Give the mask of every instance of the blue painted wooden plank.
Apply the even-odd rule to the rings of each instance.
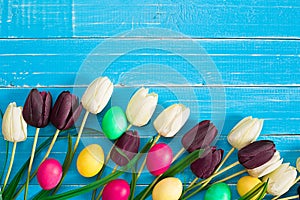
[[[211,1],[200,0],[187,3],[181,0],[160,2],[154,1],[133,1],[129,2],[125,1],[121,2],[116,0],[101,2],[93,1],[71,0],[41,1],[37,2],[33,0],[21,1],[11,1],[1,0],[0,3],[2,12],[0,16],[0,37],[28,38],[69,37],[109,37],[134,28],[165,28],[180,32],[195,37],[205,37],[212,38],[229,37],[233,38],[240,37],[299,37],[299,25],[297,22],[300,15],[300,5],[297,0],[283,1],[271,1],[266,2],[253,0],[249,1],[229,1],[231,2],[217,0]]]
[[[0,37],[5,38],[9,37],[12,38],[22,37],[25,38],[31,38],[38,37],[36,38],[51,37],[69,37],[73,35],[73,29],[72,25],[73,21],[72,10],[72,0],[61,0],[47,1],[43,0],[38,2],[29,0],[25,1],[13,1],[1,0],[0,5],[2,12],[0,12]]]
[[[164,77],[164,82],[154,83],[158,85],[161,83],[168,84],[210,85],[215,84],[204,81],[204,77],[215,76],[220,75],[224,85],[290,85],[298,85],[300,78],[300,68],[294,66],[300,65],[300,43],[296,40],[284,40],[282,41],[274,40],[196,40],[204,49],[191,53],[191,48],[188,42],[178,43],[177,49],[181,48],[182,54],[179,55],[168,51],[153,49],[141,49],[126,53],[122,53],[117,47],[113,52],[108,46],[97,46],[104,49],[100,52],[91,52],[98,44],[103,45],[108,41],[91,39],[83,40],[66,39],[56,40],[31,40],[0,40],[0,64],[0,72],[1,76],[0,83],[1,87],[12,86],[51,86],[60,87],[73,86],[77,75],[83,76],[87,76],[91,73],[97,76],[101,75],[101,71],[106,68],[106,74],[116,81],[122,78],[120,84],[130,86],[138,84],[144,85],[149,84],[149,79],[156,77]],[[212,63],[210,59],[212,59],[218,71],[211,70],[199,75],[195,69],[185,57],[198,60],[200,65],[204,68]],[[128,40],[120,39],[115,42],[120,43],[124,45],[131,41],[146,46],[158,40],[140,40],[136,39]],[[80,67],[88,55],[93,67],[85,66]],[[134,77],[142,76],[147,74],[147,80],[142,80],[134,81]],[[174,43],[174,39],[164,39],[165,45]],[[107,64],[111,60],[115,60],[109,67]],[[183,76],[185,79],[175,78],[172,77]]]

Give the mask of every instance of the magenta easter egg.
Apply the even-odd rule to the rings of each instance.
[[[160,144],[155,144],[149,151],[146,161],[146,165],[150,173],[155,176],[158,176],[162,174],[168,170],[172,162],[173,156],[172,150],[167,144],[163,143],[158,143]]]
[[[62,168],[61,164],[56,160],[51,158],[50,159],[46,159],[40,166],[38,169],[37,174],[37,179],[40,186],[45,190],[50,190],[57,186],[61,179],[62,175]]]
[[[108,183],[104,188],[102,196],[102,200],[126,200],[129,198],[130,192],[130,187],[128,183],[125,180],[121,179],[117,179]]]

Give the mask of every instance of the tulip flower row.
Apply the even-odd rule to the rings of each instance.
[[[156,178],[147,188],[134,198],[140,200],[144,199],[152,193],[152,199],[159,200],[187,199],[208,187],[211,180],[220,174],[239,164],[243,165],[251,177],[255,179],[251,188],[243,189],[243,181],[239,182],[237,189],[242,196],[262,181],[268,181],[267,193],[278,197],[286,192],[298,181],[296,168],[291,167],[288,163],[282,164],[283,160],[272,141],[266,140],[256,141],[263,127],[263,120],[250,117],[246,117],[237,124],[228,135],[228,142],[234,147],[224,157],[224,150],[212,145],[217,136],[218,131],[214,124],[208,120],[201,121],[197,124],[183,136],[181,141],[183,148],[174,156],[171,147],[164,143],[157,143],[160,137],[170,138],[175,136],[188,120],[191,110],[182,104],[173,104],[162,111],[154,121],[153,125],[157,132],[155,139],[146,157],[138,171],[136,179],[138,179],[144,167],[147,166],[148,171]],[[70,154],[70,160],[72,161],[78,146],[86,122],[89,114],[98,114],[105,108],[113,93],[113,83],[106,77],[99,77],[88,86],[81,99],[67,91],[60,93],[52,108],[52,95],[48,92],[40,92],[36,89],[32,89],[25,102],[24,107],[17,107],[15,103],[10,103],[3,117],[2,131],[5,140],[15,143],[14,144],[10,165],[2,188],[4,192],[13,163],[17,143],[26,140],[27,134],[27,124],[36,127],[36,132],[28,169],[28,173],[25,186],[24,199],[27,199],[28,183],[37,174],[38,182],[44,190],[50,190],[54,188],[58,190],[70,166],[70,162],[62,168],[55,159],[47,159],[60,131],[70,129],[78,119],[83,109],[86,110],[73,148]],[[158,101],[158,93],[149,93],[149,89],[142,87],[133,94],[124,113],[120,107],[112,106],[104,115],[101,126],[104,134],[109,140],[116,140],[112,148],[105,159],[103,150],[98,144],[92,144],[83,149],[77,159],[77,170],[82,176],[92,177],[98,174],[98,180],[109,158],[116,162],[116,166],[113,175],[119,166],[126,166],[138,154],[140,146],[140,138],[137,131],[129,130],[133,126],[142,127],[148,123],[156,108]],[[201,149],[203,153],[196,159],[191,161],[190,168],[197,178],[193,181],[187,189],[182,190],[182,183],[179,179],[171,177],[161,179],[186,150],[190,154]],[[39,130],[49,124],[50,121],[57,128],[47,152],[39,165],[38,169],[31,173]],[[129,194],[136,184],[129,185],[125,180],[117,179],[107,184],[97,197],[93,195],[95,199],[121,199],[133,199],[135,194]],[[229,189],[223,184],[209,188],[206,199],[212,199],[211,195],[219,186],[226,194],[224,199],[230,199]],[[222,169],[222,167],[235,148],[238,150],[238,162]],[[52,173],[47,165],[54,169],[60,173]],[[123,192],[116,192],[115,188],[124,188]],[[238,173],[229,177],[228,179],[242,173]],[[173,184],[173,193],[170,188]],[[300,161],[297,166],[299,171]],[[216,195],[217,200],[221,197]]]

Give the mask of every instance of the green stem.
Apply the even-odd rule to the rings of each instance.
[[[13,164],[16,150],[17,142],[14,142],[12,151],[10,163],[7,174],[6,175],[6,176],[2,190],[3,192],[5,188],[9,178]]]
[[[27,199],[28,191],[28,187],[30,180],[30,175],[34,159],[35,152],[38,138],[39,133],[40,129],[41,128],[36,128],[36,131],[33,144],[31,154],[30,160],[28,168],[28,172],[25,186],[24,199],[25,200]]]
[[[146,157],[143,161],[143,162],[139,170],[137,176],[137,180],[139,178],[146,164]],[[153,143],[151,147],[152,147],[156,144],[160,137],[160,134],[158,134],[155,138]]]

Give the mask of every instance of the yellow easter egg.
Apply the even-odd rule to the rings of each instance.
[[[77,169],[80,174],[85,177],[92,177],[99,173],[103,166],[104,162],[104,154],[103,150],[100,145],[95,144],[91,144],[83,149],[80,153],[77,159]]]
[[[153,190],[152,195],[152,199],[155,200],[177,200],[180,198],[182,191],[183,188],[182,183],[178,178],[170,177],[162,180],[158,183],[156,185]]]
[[[241,178],[240,178],[238,182],[237,183],[237,190],[240,196],[242,196],[244,195],[252,189],[258,184],[261,183],[261,180],[257,178],[249,176],[245,176]],[[254,200],[258,198],[259,194],[257,195],[250,200]]]

